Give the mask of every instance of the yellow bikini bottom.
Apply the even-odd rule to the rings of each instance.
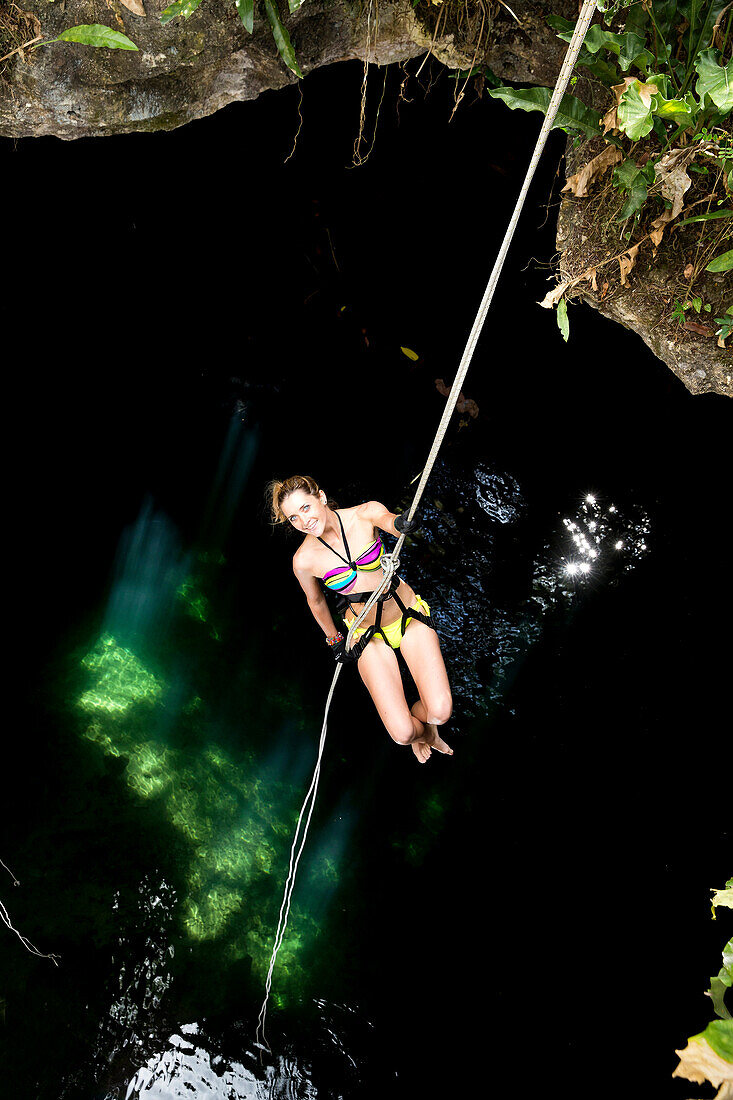
[[[401,616],[388,625],[381,624],[381,630],[393,649],[398,649],[404,636],[402,628],[403,616]],[[428,616],[430,615],[430,606],[417,594],[411,608]],[[369,624],[358,627],[354,633],[354,642],[369,629]],[[350,628],[356,617],[344,619],[347,628]],[[408,613],[406,627],[413,618]],[[381,639],[381,634],[377,633],[373,637]]]

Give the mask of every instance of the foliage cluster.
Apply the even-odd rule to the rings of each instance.
[[[733,137],[733,3],[729,0],[662,0],[652,4],[649,0],[622,1],[604,13],[606,25],[593,24],[586,35],[571,83],[587,90],[583,98],[566,93],[553,126],[579,136],[604,138],[605,150],[567,183],[577,197],[586,197],[591,182],[611,168],[611,182],[622,202],[617,218],[629,243],[643,218],[650,221],[644,239],[651,239],[656,252],[665,231],[675,221],[677,227],[698,223],[708,245],[704,269],[712,273],[733,271],[733,250],[730,246],[733,229]],[[547,111],[551,92],[545,87],[516,88],[496,85],[488,93],[514,109]],[[706,177],[705,212],[683,210],[684,198],[692,183],[689,173]],[[547,18],[560,39],[570,42],[575,24],[555,15]],[[731,333],[730,311],[716,319],[720,346]],[[567,339],[567,307],[556,297],[545,304],[558,307],[558,324]],[[630,268],[637,255],[629,249]],[[690,295],[680,308],[690,309]]]
[[[702,1032],[689,1038],[685,1048],[676,1052],[680,1058],[680,1062],[673,1075],[693,1081],[699,1084],[708,1081],[720,1089],[718,1097],[730,1096],[733,1089],[733,1017],[724,999],[727,992],[733,985],[733,938],[723,948],[721,970],[711,978],[707,994],[711,1000],[717,1019],[712,1020]],[[717,907],[733,909],[733,879],[729,879],[722,890],[715,890],[712,903],[714,920]]]

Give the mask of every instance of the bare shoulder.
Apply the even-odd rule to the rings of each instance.
[[[370,500],[358,506],[355,510],[361,519],[367,520],[374,526],[392,533],[392,524],[393,514],[387,509],[383,503],[375,500]]]
[[[308,573],[313,571],[313,549],[309,544],[309,540],[305,539],[298,548],[293,556],[293,569],[296,574]]]
[[[366,519],[374,522],[377,516],[381,516],[385,513],[386,509],[382,503],[374,500],[369,500],[349,510],[358,515],[359,518]]]

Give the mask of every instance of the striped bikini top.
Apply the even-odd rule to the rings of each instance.
[[[384,546],[379,536],[370,544],[352,561],[351,556],[340,515],[336,513],[340,526],[346,557],[344,557],[326,542],[323,538],[319,537],[320,541],[342,560],[345,564],[328,571],[322,578],[323,582],[329,589],[343,593],[348,592],[355,584],[357,580],[357,571],[372,571],[377,569],[384,552]]]

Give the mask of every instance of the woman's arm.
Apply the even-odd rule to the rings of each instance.
[[[394,526],[394,521],[397,517],[397,514],[389,512],[384,505],[377,501],[369,501],[358,507],[357,511],[361,517],[370,521],[376,527],[398,538],[400,533]]]
[[[338,632],[332,616],[325,596],[316,579],[308,569],[303,568],[299,562],[294,559],[293,564],[293,570],[297,579],[304,591],[310,611],[327,638],[335,636]]]

